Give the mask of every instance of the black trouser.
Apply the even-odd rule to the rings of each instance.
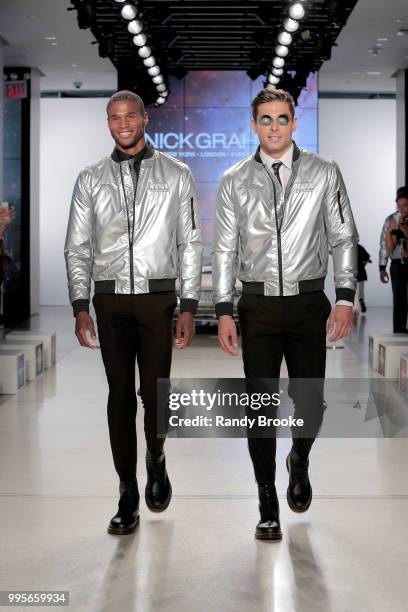
[[[295,418],[302,418],[313,413],[313,418],[309,420],[309,432],[313,433],[312,437],[293,439],[293,446],[299,456],[306,459],[322,422],[324,412],[323,387],[320,392],[302,393],[302,385],[298,386],[295,379],[320,379],[322,383],[325,375],[326,349],[326,322],[331,310],[330,302],[322,290],[288,297],[272,297],[244,294],[238,304],[238,309],[242,338],[242,346],[245,375],[247,379],[266,378],[279,380],[282,358],[285,357],[290,381],[290,395],[295,405]],[[261,485],[274,483],[275,477],[276,437],[254,438],[248,437],[248,444],[257,483]]]
[[[172,343],[172,319],[177,300],[174,291],[148,294],[130,295],[96,294],[93,299],[97,320],[98,334],[109,387],[109,393],[107,410],[110,439],[115,467],[121,481],[132,480],[136,475],[137,447],[135,418],[137,405],[135,383],[135,361],[137,357],[144,410],[144,430],[148,449],[158,454],[163,447],[164,438],[157,439],[157,378],[169,378],[171,365]]]
[[[406,332],[407,327],[408,299],[408,263],[404,264],[399,260],[391,262],[390,271],[393,295],[393,329],[394,333]]]

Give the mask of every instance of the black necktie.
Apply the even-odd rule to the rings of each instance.
[[[284,164],[281,162],[277,162],[272,165],[272,168],[277,179],[281,186],[282,186],[282,183],[280,178],[279,171],[280,167]]]

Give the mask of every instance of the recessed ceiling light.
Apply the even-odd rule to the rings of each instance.
[[[73,69],[74,68],[77,68],[79,66],[76,64],[72,64]]]
[[[389,39],[386,37],[379,37],[376,39],[380,42],[387,42]]]
[[[367,72],[366,73],[366,74],[372,76],[381,75],[381,72],[373,71],[369,71]]]
[[[404,29],[401,29],[397,31],[396,35],[402,37],[402,36],[406,36],[408,34],[408,30]]]
[[[397,18],[396,21],[398,23],[404,23],[404,19],[402,18]]]
[[[54,46],[58,46],[58,42],[51,42],[51,45]]]
[[[46,36],[45,39],[48,40],[56,40],[56,37],[54,36]]]

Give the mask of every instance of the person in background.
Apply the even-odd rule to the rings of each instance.
[[[364,284],[367,280],[367,276],[366,267],[367,263],[372,263],[370,256],[364,247],[360,244],[358,244],[358,260],[357,283],[357,289],[354,304],[354,311],[356,314],[360,312],[365,313],[367,310],[364,297]]]
[[[7,245],[7,228],[13,221],[15,219],[16,213],[13,207],[0,203],[0,325],[3,321],[3,281],[5,277],[5,272],[12,260],[10,255],[10,251]]]
[[[380,267],[380,278],[382,282],[388,282],[389,280],[386,270],[388,259],[391,259],[390,271],[393,297],[393,333],[408,333],[407,326],[408,302],[408,249],[407,245],[408,235],[408,187],[402,187],[398,189],[396,201],[397,205],[397,212],[390,215],[385,220],[381,235],[379,259]]]

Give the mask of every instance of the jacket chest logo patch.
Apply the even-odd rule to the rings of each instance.
[[[242,183],[240,188],[243,192],[255,189],[262,189],[262,186],[258,184]]]
[[[314,184],[310,182],[295,182],[292,187],[291,191],[294,192],[310,192],[314,190]]]
[[[152,191],[169,191],[169,184],[165,181],[161,181],[153,179],[150,179],[148,186],[148,189]]]

